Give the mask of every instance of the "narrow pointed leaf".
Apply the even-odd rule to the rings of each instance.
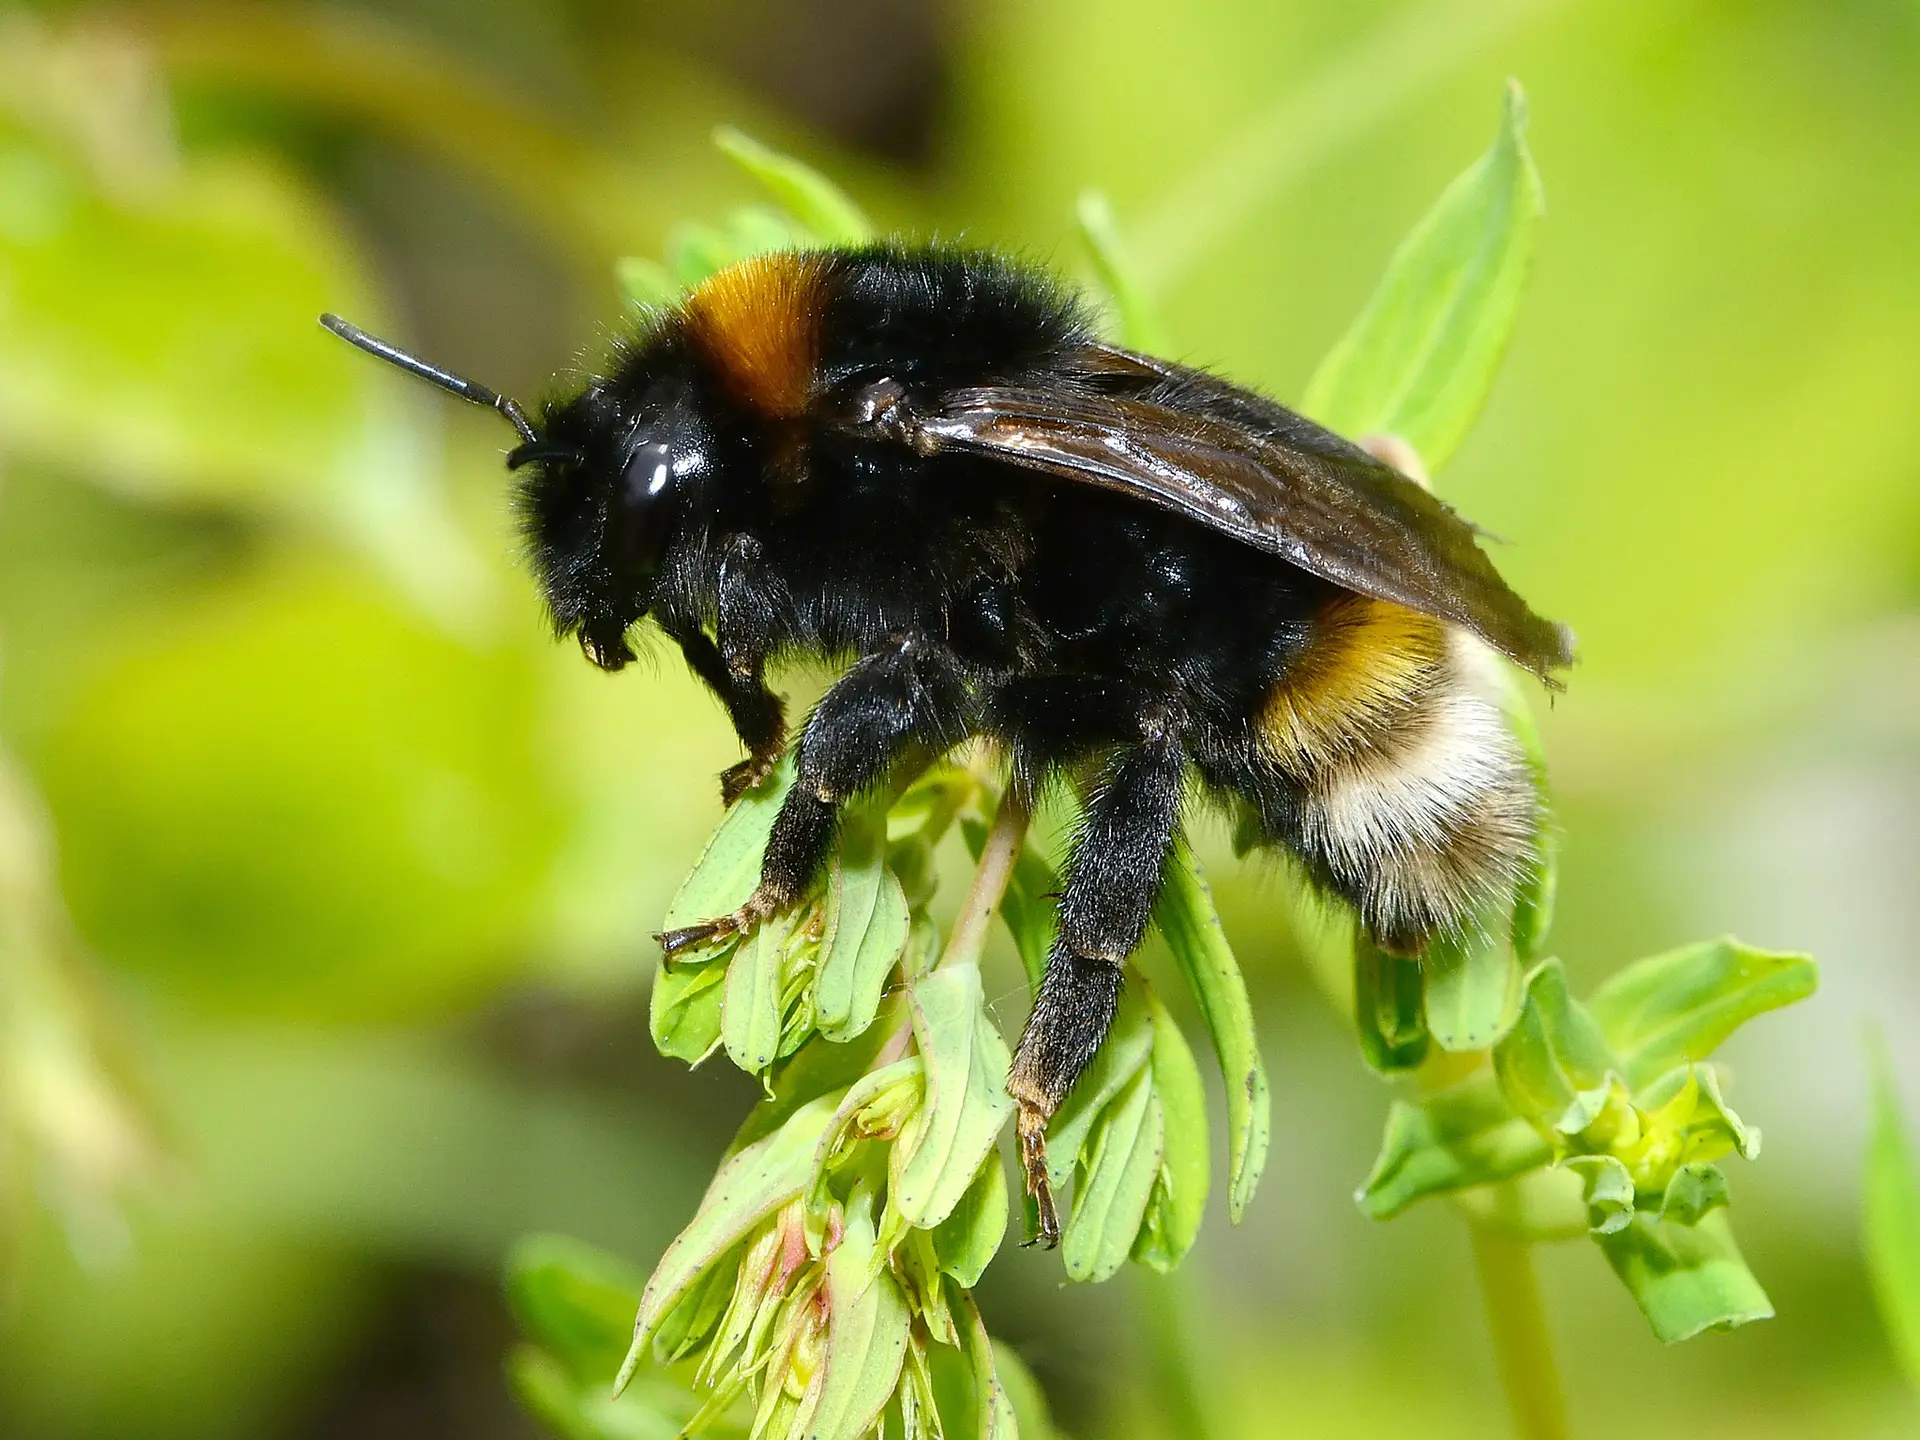
[[[885,815],[875,807],[868,807],[847,821],[838,858],[829,880],[825,942],[814,990],[818,1029],[829,1040],[841,1044],[862,1033],[877,1015],[889,976],[906,947],[912,918],[902,888],[885,864]]]
[[[1661,1342],[1676,1343],[1711,1329],[1730,1329],[1774,1315],[1772,1304],[1742,1258],[1720,1213],[1708,1216],[1694,1227],[1658,1223],[1643,1213],[1621,1231],[1599,1237],[1600,1248],[1641,1309]]]
[[[821,1097],[794,1113],[780,1129],[731,1156],[717,1172],[692,1221],[667,1248],[642,1293],[631,1346],[616,1381],[616,1390],[626,1384],[660,1324],[704,1271],[772,1213],[800,1194],[810,1178],[816,1145],[842,1097],[835,1093]]]
[[[1864,1246],[1868,1272],[1890,1344],[1910,1383],[1920,1388],[1920,1173],[1883,1049],[1875,1055],[1871,1122],[1864,1189]]]
[[[976,1440],[1019,1440],[1019,1424],[1010,1395],[1001,1381],[996,1364],[996,1351],[977,1306],[969,1295],[962,1292],[953,1296],[953,1308],[966,1358],[971,1371]]]
[[[1181,1030],[1142,976],[1136,981],[1152,1021],[1154,1044],[1150,1063],[1154,1088],[1164,1118],[1164,1153],[1161,1171],[1134,1253],[1135,1259],[1164,1274],[1179,1264],[1198,1236],[1210,1185],[1210,1147],[1204,1088],[1197,1064]]]
[[[1129,971],[1109,1034],[1047,1127],[1047,1152],[1049,1179],[1057,1190],[1065,1186],[1093,1133],[1108,1108],[1150,1063],[1154,1046],[1154,1025],[1136,974]]]
[[[1120,1097],[1104,1110],[1074,1194],[1073,1209],[1066,1225],[1061,1248],[1066,1274],[1070,1280],[1098,1283],[1118,1272],[1133,1250],[1162,1165],[1165,1146],[1164,1117],[1153,1088],[1151,1069],[1143,1069]]]
[[[1163,354],[1168,344],[1152,303],[1125,250],[1110,200],[1103,192],[1090,190],[1081,194],[1076,207],[1077,225],[1098,279],[1113,304],[1119,342],[1130,349]]]
[[[1237,1224],[1255,1190],[1266,1159],[1270,1122],[1270,1094],[1244,981],[1223,931],[1204,877],[1189,849],[1181,843],[1167,861],[1162,892],[1153,916],[1196,1000],[1212,1040],[1224,1080],[1228,1118],[1229,1164],[1229,1216]]]
[[[940,1224],[961,1200],[1014,1106],[1004,1087],[1011,1060],[1004,1042],[984,1011],[981,977],[976,965],[949,965],[918,979],[908,991],[914,1033],[925,1067],[927,1090],[923,1121],[909,1153],[894,1152],[897,1165],[891,1196],[893,1205],[909,1223],[925,1228]]]
[[[1453,182],[1396,250],[1379,285],[1351,329],[1335,346],[1307,386],[1301,409],[1343,435],[1390,433],[1404,437],[1435,472],[1449,459],[1481,411],[1512,332],[1545,198],[1525,141],[1526,105],[1519,85],[1509,81],[1499,134],[1492,149]]]
[[[1755,1016],[1811,996],[1818,984],[1817,966],[1805,955],[1765,952],[1723,936],[1642,960],[1613,975],[1590,999],[1587,1007],[1619,1055],[1628,1084],[1637,1087],[1677,1065],[1706,1059],[1734,1030]]]
[[[778,152],[731,127],[720,127],[713,133],[716,146],[757,181],[822,245],[858,244],[873,239],[873,226],[857,204],[824,175],[795,159]]]
[[[1550,960],[1538,965],[1527,979],[1521,1013],[1510,1031],[1493,1050],[1493,1061],[1501,1089],[1516,1112],[1539,1125],[1550,1127],[1566,1114],[1581,1093],[1601,1086],[1618,1063],[1600,1030],[1586,1010],[1571,996],[1560,961]]]
[[[1550,1162],[1553,1152],[1533,1126],[1515,1114],[1492,1077],[1483,1073],[1416,1103],[1397,1101],[1390,1107],[1380,1153],[1371,1172],[1355,1199],[1373,1219],[1389,1219],[1420,1199],[1508,1179]]]

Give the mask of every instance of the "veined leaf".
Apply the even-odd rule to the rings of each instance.
[[[1451,457],[1482,408],[1513,329],[1545,198],[1525,141],[1526,105],[1519,84],[1509,81],[1499,134],[1492,149],[1452,183],[1396,250],[1379,285],[1350,330],[1336,344],[1307,386],[1301,409],[1329,427],[1350,436],[1388,432],[1406,439],[1434,472]]]
[[[1601,1087],[1618,1063],[1591,1015],[1571,996],[1560,961],[1550,960],[1538,965],[1527,979],[1520,1016],[1506,1037],[1494,1048],[1493,1061],[1501,1089],[1515,1112],[1542,1127],[1556,1126],[1581,1094]]]
[[[914,1034],[925,1068],[927,1095],[916,1133],[892,1151],[895,1169],[890,1195],[894,1208],[911,1224],[928,1229],[945,1220],[964,1195],[1014,1107],[1004,1083],[1011,1061],[1004,1042],[985,1012],[980,973],[976,965],[948,965],[916,980],[908,991]]]
[[[1135,980],[1152,1022],[1153,1048],[1150,1063],[1154,1089],[1164,1117],[1164,1155],[1160,1173],[1134,1252],[1135,1259],[1164,1274],[1176,1267],[1197,1238],[1210,1185],[1209,1133],[1202,1076],[1183,1034],[1143,976]]]
[[[968,1294],[960,1292],[953,1297],[952,1309],[959,1328],[962,1346],[971,1371],[973,1406],[977,1440],[1019,1440],[1019,1425],[1011,1398],[999,1375],[996,1364],[996,1351],[977,1306]]]
[[[724,954],[693,962],[674,964],[662,958],[650,996],[650,1032],[657,1051],[664,1056],[681,1059],[693,1065],[703,1059],[720,1043],[723,999],[729,966]]]
[[[1705,1059],[1746,1020],[1810,996],[1817,987],[1817,966],[1805,955],[1770,953],[1724,937],[1694,944],[1636,962],[1611,977],[1590,999],[1587,1008],[1619,1055],[1628,1084],[1638,1088],[1674,1066]]]
[[[1424,955],[1424,1012],[1427,1031],[1441,1048],[1454,1053],[1488,1049],[1511,1030],[1519,1014],[1522,980],[1521,966],[1505,939],[1470,941],[1448,937],[1435,942]]]
[[[1138,987],[1136,972],[1129,971],[1119,1000],[1115,1020],[1099,1049],[1047,1127],[1047,1154],[1049,1178],[1056,1190],[1065,1186],[1093,1132],[1106,1110],[1148,1065],[1153,1052],[1154,1038],[1152,1019]]]
[[[1665,1343],[1675,1343],[1710,1329],[1730,1329],[1774,1315],[1772,1304],[1742,1258],[1720,1213],[1709,1215],[1692,1227],[1658,1223],[1642,1213],[1620,1231],[1598,1237],[1601,1249],[1648,1319],[1657,1337]]]
[[[818,1098],[794,1113],[780,1129],[737,1152],[719,1168],[693,1219],[666,1250],[643,1291],[634,1328],[634,1338],[615,1383],[616,1391],[625,1385],[643,1357],[653,1334],[706,1268],[720,1258],[758,1224],[801,1193],[810,1178],[817,1142],[837,1109],[841,1095],[837,1092]]]
[[[899,1284],[876,1249],[870,1205],[864,1203],[849,1204],[842,1240],[826,1259],[826,1290],[829,1312],[824,1381],[806,1433],[807,1440],[856,1440],[871,1432],[894,1392],[907,1351],[911,1317]]]
[[[1226,939],[1203,874],[1187,846],[1179,844],[1167,861],[1162,891],[1153,916],[1196,1000],[1214,1045],[1225,1083],[1229,1147],[1229,1215],[1237,1223],[1255,1190],[1266,1159],[1270,1122],[1270,1093],[1243,978]]]
[[[1553,1152],[1535,1128],[1514,1112],[1493,1077],[1483,1072],[1417,1103],[1396,1100],[1390,1108],[1379,1157],[1355,1199],[1372,1219],[1389,1219],[1420,1199],[1506,1180],[1550,1162]]]
[[[767,838],[794,777],[794,760],[791,750],[764,781],[737,800],[705,845],[695,865],[674,896],[662,925],[668,931],[730,913],[745,901],[759,881]]]
[[[722,1007],[722,1040],[730,1059],[739,1069],[758,1076],[774,1062],[781,1038],[781,965],[788,928],[782,917],[762,922],[758,929],[736,950],[727,968]]]
[[[1116,1274],[1132,1252],[1163,1164],[1165,1148],[1165,1119],[1153,1088],[1151,1068],[1143,1068],[1120,1096],[1104,1110],[1085,1156],[1062,1242],[1063,1265],[1070,1280],[1099,1283]]]
[[[885,813],[872,805],[848,818],[828,885],[826,908],[826,936],[814,989],[820,1034],[840,1044],[862,1033],[878,1013],[888,977],[906,947],[912,920],[904,893],[885,863]]]
[[[1352,935],[1354,1018],[1363,1057],[1371,1068],[1385,1075],[1414,1070],[1425,1061],[1431,1042],[1425,1015],[1425,980],[1417,960],[1386,953],[1356,926]]]
[[[941,1271],[968,1289],[976,1285],[1003,1241],[1009,1217],[1009,1198],[1004,1168],[997,1150],[989,1150],[971,1184],[956,1207],[932,1232],[933,1246]]]

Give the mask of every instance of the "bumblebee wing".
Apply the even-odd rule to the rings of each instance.
[[[1473,528],[1418,484],[1339,437],[1284,408],[1197,372],[1116,351],[1094,350],[1085,374],[1054,384],[981,386],[953,390],[894,422],[921,453],[968,453],[1133,496],[1255,546],[1345,588],[1398,603],[1464,627],[1542,678],[1571,660],[1570,632],[1536,615],[1503,580],[1477,545]],[[1115,382],[1136,393],[1105,393],[1101,385]]]

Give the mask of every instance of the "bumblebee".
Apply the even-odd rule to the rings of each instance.
[[[1109,1031],[1127,958],[1142,941],[1191,784],[1242,809],[1262,842],[1287,852],[1389,952],[1415,956],[1437,938],[1471,933],[1508,905],[1537,845],[1539,797],[1499,704],[1496,653],[1546,679],[1571,660],[1570,633],[1531,612],[1478,549],[1475,529],[1401,472],[1294,412],[1211,374],[1104,344],[1084,307],[1045,276],[989,251],[886,244],[762,255],[717,273],[619,345],[602,375],[529,419],[515,403],[323,316],[345,338],[511,420],[524,442],[510,452],[529,551],[555,627],[607,671],[630,662],[629,631],[648,617],[724,704],[748,755],[720,778],[729,803],[767,774],[787,747],[787,716],[764,678],[770,661],[798,654],[848,662],[799,729],[796,780],[774,824],[759,885],[738,911],[659,937],[668,954],[746,930],[800,899],[830,853],[841,807],[912,747],[941,752],[974,735],[998,741],[1028,796],[1068,769],[1095,774],[1067,868],[1056,940],[1008,1079],[1044,1241],[1059,1236],[1044,1165],[1044,1128]]]

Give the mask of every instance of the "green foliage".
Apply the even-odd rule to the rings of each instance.
[[[1310,380],[1301,405],[1305,412],[1342,434],[1393,434],[1407,441],[1433,470],[1451,458],[1484,404],[1512,332],[1544,204],[1540,181],[1525,143],[1526,105],[1519,84],[1509,82],[1500,133],[1492,150],[1453,182],[1395,252],[1374,295]]]
[[[1920,1388],[1920,1171],[1896,1094],[1883,1043],[1875,1045],[1872,1072],[1872,1112],[1865,1171],[1863,1228],[1866,1263],[1880,1314],[1895,1355],[1911,1384]]]

